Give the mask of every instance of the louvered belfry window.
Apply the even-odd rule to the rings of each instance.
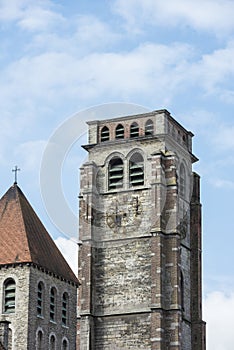
[[[109,165],[109,189],[117,189],[123,187],[123,163],[122,159],[118,157],[115,157],[111,159]]]
[[[144,161],[142,155],[139,153],[134,153],[130,159],[129,166],[129,181],[131,186],[139,186],[144,185]]]
[[[110,135],[109,128],[106,126],[104,126],[101,131],[101,142],[104,142],[109,140]]]
[[[135,122],[133,122],[130,127],[130,138],[134,138],[139,136],[139,127],[137,123]]]
[[[153,121],[150,119],[146,122],[145,127],[145,136],[151,136],[153,135],[154,127]]]
[[[67,326],[68,312],[68,295],[67,293],[63,293],[62,302],[62,325]]]
[[[16,286],[15,281],[11,278],[9,279],[7,279],[4,284],[4,312],[7,313],[13,313],[15,310],[15,304],[16,290]]]
[[[51,321],[55,321],[55,316],[56,300],[56,291],[54,287],[52,287],[50,291],[50,319]]]
[[[43,300],[44,294],[43,296],[44,291],[44,287],[42,282],[40,282],[38,283],[37,294],[37,314],[38,316],[42,316],[43,314]]]
[[[123,139],[124,137],[124,126],[122,124],[118,124],[115,131],[115,135],[116,139]]]

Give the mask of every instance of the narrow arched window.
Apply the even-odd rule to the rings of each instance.
[[[129,181],[131,186],[137,186],[144,185],[144,161],[142,155],[139,153],[134,153],[131,157],[129,163]]]
[[[68,295],[67,293],[63,293],[62,300],[62,324],[63,326],[67,326],[68,320]]]
[[[56,339],[54,335],[53,334],[50,336],[49,345],[49,350],[55,350],[56,348]]]
[[[182,272],[181,270],[180,277],[181,280],[180,281],[181,289],[180,287],[181,291],[181,310],[184,311],[184,277]]]
[[[145,136],[152,136],[154,131],[154,125],[152,120],[150,119],[146,122],[145,127]]]
[[[50,319],[51,321],[55,321],[55,317],[56,305],[56,290],[53,286],[50,291]]]
[[[118,124],[115,131],[115,135],[116,139],[123,139],[124,137],[124,126],[122,124]]]
[[[133,122],[130,127],[130,138],[138,137],[139,135],[139,127],[137,123],[135,122]]]
[[[123,163],[122,159],[118,157],[115,157],[111,159],[109,163],[109,189],[115,189],[123,187]]]
[[[62,346],[62,350],[68,350],[69,348],[68,347],[69,345],[67,344],[69,344],[67,339],[63,339]]]
[[[181,164],[180,168],[179,181],[180,189],[179,187],[180,195],[184,197],[186,194],[186,173],[185,168],[183,164]]]
[[[11,313],[15,312],[15,305],[16,289],[16,285],[14,279],[10,278],[4,282],[4,308],[3,308],[5,313]]]
[[[44,304],[43,306],[44,300],[44,286],[42,282],[41,281],[38,283],[37,292],[37,315],[39,316],[43,316],[43,310]]]
[[[108,141],[109,139],[110,134],[109,129],[107,126],[104,126],[101,131],[101,142]]]
[[[43,343],[43,333],[40,329],[37,333],[36,342],[36,350],[44,350]]]

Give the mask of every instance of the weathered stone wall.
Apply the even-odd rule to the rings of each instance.
[[[130,240],[110,243],[104,247],[94,248],[95,252],[93,267],[93,287],[95,288],[94,301],[93,303],[96,315],[115,313],[135,312],[149,309],[149,303],[151,299],[151,250],[150,241],[148,238],[139,240]]]
[[[61,348],[62,341],[65,337],[69,343],[70,349],[76,349],[76,322],[77,314],[76,310],[77,298],[77,289],[75,285],[62,280],[51,274],[33,267],[30,267],[30,283],[29,314],[29,319],[30,331],[28,337],[28,349],[30,350],[36,348],[36,334],[39,329],[43,331],[44,345],[44,349],[49,348],[49,339],[52,334],[56,337],[56,345],[58,349]],[[42,317],[37,315],[37,286],[40,281],[42,281],[44,288],[44,309]],[[68,295],[67,326],[62,325],[62,296],[65,291]],[[54,321],[50,321],[50,291],[53,286],[56,290],[55,307],[55,317]]]
[[[137,315],[131,314],[133,315],[122,315],[106,317],[96,318],[94,329],[95,333],[95,350],[115,350],[126,349],[137,350],[135,349],[150,350],[151,348],[151,330],[150,326],[151,322],[151,318],[150,314],[143,314]]]
[[[29,327],[28,316],[29,294],[30,268],[27,265],[17,266],[13,267],[11,266],[5,267],[1,266],[0,271],[0,316],[1,320],[5,320],[10,322],[9,326],[11,331],[12,337],[12,350],[28,350],[27,346]],[[15,312],[11,313],[4,313],[3,306],[4,294],[4,281],[9,278],[13,278],[15,280],[16,286]]]
[[[47,272],[40,270],[29,265],[17,265],[14,267],[1,267],[0,272],[0,299],[2,302],[4,298],[3,291],[3,283],[8,278],[13,278],[16,283],[16,297],[15,312],[11,313],[4,313],[3,306],[3,302],[0,303],[0,320],[6,320],[10,322],[10,333],[13,340],[9,339],[9,343],[12,343],[12,348],[10,345],[8,350],[29,350],[36,349],[36,336],[39,329],[43,332],[43,339],[44,349],[49,348],[49,338],[51,334],[55,335],[57,347],[61,348],[62,339],[65,338],[69,341],[70,349],[76,349],[76,318],[77,290],[76,286],[58,278]],[[37,300],[38,294],[37,287],[40,280],[44,285],[44,289],[43,316],[37,316]],[[62,296],[63,292],[67,292],[69,297],[68,302],[68,325],[63,327],[61,318],[62,314]],[[50,321],[50,288],[54,286],[57,292],[55,310],[55,322]]]

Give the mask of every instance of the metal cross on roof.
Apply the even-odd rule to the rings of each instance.
[[[16,165],[14,169],[12,169],[12,172],[15,172],[15,180],[14,184],[17,184],[17,172],[20,171],[20,170],[17,165]]]

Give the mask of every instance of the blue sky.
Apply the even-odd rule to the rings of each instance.
[[[165,108],[184,126],[194,132],[194,152],[200,160],[194,168],[202,177],[203,229],[203,248],[205,317],[208,322],[208,350],[233,350],[234,333],[231,326],[234,321],[231,309],[234,304],[234,258],[233,251],[234,237],[233,205],[234,185],[233,175],[234,165],[234,121],[233,117],[234,97],[234,20],[234,2],[226,0],[171,0],[115,0],[111,1],[59,0],[55,1],[45,0],[0,0],[0,143],[1,195],[5,192],[14,180],[11,170],[17,164],[21,169],[18,178],[18,183],[57,242],[74,266],[76,227],[72,228],[69,234],[63,234],[53,224],[42,200],[40,183],[41,163],[49,139],[75,115],[80,122],[77,128],[77,143],[72,142],[55,181],[61,180],[62,191],[74,216],[78,211],[78,169],[86,155],[80,148],[80,144],[85,143],[84,128],[84,118],[91,118],[90,112],[78,113],[96,105],[117,102],[140,105],[150,110]],[[219,307],[218,317],[215,309]]]

